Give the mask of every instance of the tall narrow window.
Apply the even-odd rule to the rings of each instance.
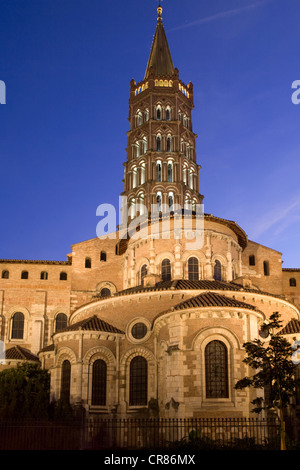
[[[168,202],[169,208],[172,212],[174,208],[174,194],[173,192],[169,192],[168,197]]]
[[[100,261],[106,262],[107,260],[107,256],[105,251],[101,251],[100,256]]]
[[[60,313],[56,316],[55,321],[55,331],[57,332],[62,330],[66,328],[67,326],[67,318],[66,314],[62,313]]]
[[[9,279],[9,272],[8,270],[4,270],[3,272],[2,270],[2,279]]]
[[[162,168],[161,163],[159,160],[156,165],[156,180],[159,182],[161,182],[161,175],[162,177],[161,170]]]
[[[228,366],[227,349],[224,343],[218,340],[214,340],[207,345],[205,349],[205,367],[206,389],[206,398],[228,398]]]
[[[17,312],[13,315],[12,322],[12,327],[11,338],[14,339],[23,339],[24,333],[24,317],[23,313],[19,312]]]
[[[172,150],[172,140],[170,136],[168,136],[167,139],[167,152],[171,152]]]
[[[264,261],[263,264],[264,274],[265,276],[269,276],[270,274],[269,263],[268,261]]]
[[[144,279],[147,274],[148,271],[147,266],[146,264],[142,266],[140,275],[141,279],[141,285],[144,285]]]
[[[61,375],[61,392],[60,397],[63,402],[68,403],[69,403],[70,399],[70,393],[71,373],[71,365],[69,361],[68,360],[64,360],[62,364]]]
[[[159,153],[161,150],[161,137],[159,134],[156,138],[156,149]]]
[[[217,260],[215,261],[214,272],[214,279],[217,281],[221,281],[222,279],[222,268],[221,264],[219,260]]]
[[[91,258],[86,258],[85,261],[85,268],[91,268],[92,265]]]
[[[251,266],[255,266],[255,255],[250,255],[249,258],[249,265]]]
[[[197,258],[195,257],[190,257],[188,261],[188,279],[191,280],[199,280],[199,263]]]
[[[167,107],[166,110],[166,120],[169,121],[171,120],[171,111],[169,107]]]
[[[107,366],[105,360],[98,359],[93,363],[92,374],[92,405],[97,406],[106,406],[106,398]]]
[[[162,261],[161,268],[161,276],[163,281],[167,281],[171,280],[171,264],[169,259],[165,259]]]
[[[162,118],[162,113],[161,108],[159,105],[156,109],[156,118],[157,120],[161,120]]]
[[[168,163],[168,182],[173,182],[173,163]]]
[[[148,379],[147,362],[145,358],[141,356],[137,356],[132,359],[130,366],[130,381],[129,400],[130,406],[143,406],[147,405],[147,395]]]
[[[159,211],[161,211],[162,200],[162,196],[161,192],[158,192],[156,197],[157,209]]]

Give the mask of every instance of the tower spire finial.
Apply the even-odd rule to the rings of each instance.
[[[158,20],[162,19],[162,12],[163,10],[161,6],[161,1],[164,1],[162,0],[158,0],[158,6],[157,10],[158,14]]]

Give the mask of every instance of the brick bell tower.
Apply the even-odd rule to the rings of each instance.
[[[158,14],[156,30],[143,82],[137,83],[132,79],[130,86],[129,115],[130,129],[128,133],[127,154],[127,160],[124,164],[124,190],[122,196],[127,198],[128,218],[130,220],[148,211],[148,215],[154,206],[159,210],[166,205],[171,211],[175,204],[183,208],[188,204],[190,208],[202,203],[203,197],[200,193],[199,182],[199,166],[196,161],[196,136],[193,132],[192,122],[193,98],[193,83],[185,84],[179,79],[179,70],[174,67],[163,24],[161,5],[157,10]]]

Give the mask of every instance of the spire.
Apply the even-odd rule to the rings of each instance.
[[[152,69],[154,76],[159,77],[172,76],[174,73],[174,67],[166,36],[162,20],[162,8],[160,5],[157,9],[158,14],[157,25],[149,58],[144,79],[148,79]]]

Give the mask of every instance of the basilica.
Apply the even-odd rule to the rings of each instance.
[[[256,390],[235,390],[235,383],[249,373],[243,361],[245,354],[243,344],[260,336],[261,325],[275,312],[279,312],[283,323],[282,333],[289,339],[300,338],[300,268],[282,268],[282,253],[248,239],[247,234],[236,222],[201,212],[203,197],[200,191],[199,174],[201,167],[197,162],[196,143],[192,115],[194,111],[193,84],[182,82],[178,69],[174,66],[164,27],[161,7],[159,7],[156,28],[144,77],[140,82],[130,81],[129,120],[122,200],[126,202],[121,227],[113,234],[100,236],[73,245],[65,261],[0,259],[0,338],[5,346],[0,368],[12,367],[23,361],[38,363],[51,374],[51,400],[65,399],[72,405],[81,405],[88,415],[123,417],[249,417]]]

